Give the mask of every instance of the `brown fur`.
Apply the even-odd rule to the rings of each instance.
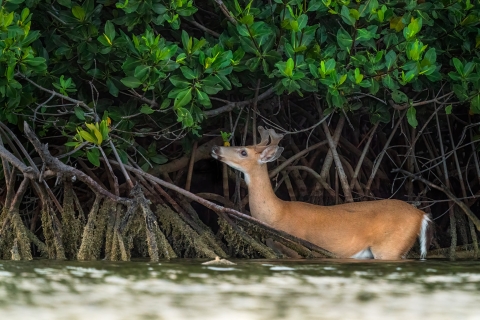
[[[320,206],[302,202],[292,201],[283,201],[276,196],[272,188],[268,174],[266,162],[272,161],[278,157],[282,150],[277,146],[272,146],[259,150],[252,146],[245,147],[213,147],[212,152],[213,157],[243,172],[249,189],[249,203],[252,216],[278,229],[309,241],[321,247],[330,251],[341,258],[349,258],[366,249],[370,249],[375,259],[395,260],[403,258],[413,245],[420,232],[425,213],[409,204],[399,200],[382,200],[352,203],[330,206]],[[241,154],[244,150],[248,155]]]

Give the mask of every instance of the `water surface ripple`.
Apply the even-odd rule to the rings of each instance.
[[[41,260],[26,262],[0,261],[0,319],[66,320],[171,319],[326,319],[463,319],[480,319],[480,263],[469,261],[454,262],[437,260],[390,262],[366,262],[331,260],[272,261],[262,260],[239,260],[235,266],[205,266],[200,264],[205,260],[178,260],[157,263],[141,262],[60,262]]]

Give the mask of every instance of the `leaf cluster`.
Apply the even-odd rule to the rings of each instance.
[[[393,113],[392,105],[408,105],[407,116],[410,124],[415,127],[422,112],[414,101],[431,98],[435,92],[453,92],[458,102],[453,110],[465,106],[472,115],[480,113],[479,25],[480,8],[477,0],[276,0],[268,2],[257,0],[224,0],[224,11],[214,1],[172,0],[0,0],[0,120],[14,124],[35,120],[45,124],[38,134],[47,135],[51,129],[61,133],[69,142],[78,141],[78,135],[95,145],[101,145],[105,138],[99,139],[94,130],[79,129],[86,123],[100,123],[97,114],[107,112],[114,124],[111,128],[115,142],[121,148],[135,144],[136,138],[150,135],[157,136],[177,130],[201,135],[206,110],[220,107],[212,98],[226,100],[233,96],[245,100],[254,96],[253,79],[260,79],[262,88],[272,86],[278,95],[286,94],[302,96],[311,93],[317,93],[328,105],[327,113],[341,110],[354,113],[367,112],[372,123],[390,121]],[[363,109],[353,99],[361,95],[375,97]],[[88,108],[66,102],[61,96],[84,101]],[[148,164],[148,151],[151,146],[137,146]],[[63,105],[61,116],[52,115],[54,105]],[[53,97],[45,90],[52,90],[62,95]],[[25,76],[37,85],[24,81]]]

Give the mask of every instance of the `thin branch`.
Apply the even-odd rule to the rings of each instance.
[[[309,147],[297,153],[293,156],[288,159],[280,165],[271,171],[270,170],[269,177],[270,179],[274,177],[280,172],[283,170],[293,162],[299,158],[302,157],[309,152],[329,143],[325,139],[325,141],[320,142]]]
[[[254,98],[251,99],[238,102],[231,102],[222,107],[213,110],[209,110],[204,112],[205,117],[208,118],[216,116],[223,113],[231,111],[237,107],[240,108],[248,105],[252,103],[254,99]],[[266,91],[259,95],[257,101],[261,101],[269,97],[276,90],[272,87]]]
[[[312,168],[305,166],[290,166],[284,169],[287,170],[302,170],[307,172],[314,176],[317,180],[329,193],[332,197],[335,197],[336,195],[335,191],[330,187],[323,177],[314,170]]]
[[[450,199],[458,205],[471,220],[474,224],[477,230],[480,231],[480,221],[470,209],[467,205],[458,199],[452,192],[425,179],[420,176],[413,174],[401,169],[395,169],[391,172],[399,172],[414,179],[422,182],[430,187],[440,191],[446,194]]]
[[[16,73],[15,76],[18,76],[30,83],[39,89],[46,92],[65,100],[69,101],[78,105],[89,111],[93,110],[86,104],[82,101],[74,99],[56,92],[54,90],[50,90],[43,87],[39,85],[25,76],[24,74],[20,73]]]
[[[58,156],[57,155],[57,159],[61,159],[69,156],[75,153],[80,150],[84,147],[88,145],[90,143],[86,141],[79,145],[74,149],[66,153],[62,154]]]
[[[423,101],[418,102],[410,104],[411,103],[406,103],[402,105],[398,105],[396,104],[391,100],[388,101],[390,105],[393,108],[399,111],[403,111],[411,106],[415,107],[424,105],[432,103],[444,104],[446,103],[439,100],[443,100],[441,99],[447,100],[453,95],[453,92],[448,93],[440,97],[435,97],[434,99]]]
[[[215,0],[215,1],[219,6],[221,10],[229,21],[234,25],[237,25],[237,22],[234,17],[233,18],[228,10],[228,9],[225,5],[222,0]]]
[[[391,141],[399,126],[402,120],[406,113],[406,111],[404,111],[397,121],[397,123],[394,127],[388,139],[387,140],[383,149],[375,161],[375,163],[368,181],[365,188],[365,195],[369,195],[370,193],[370,189],[374,178],[379,168],[383,158],[386,153]]]
[[[372,129],[368,139],[365,145],[362,153],[356,167],[352,178],[350,184],[350,188],[353,188],[361,168],[367,152],[369,148],[371,142],[378,127],[380,122],[378,121],[374,126]]]
[[[198,146],[198,141],[195,141],[192,149],[191,156],[188,169],[186,182],[185,189],[188,191],[190,191],[192,175],[195,161],[195,156],[196,150]]]
[[[116,159],[119,163],[120,164],[120,168],[127,182],[130,189],[131,191],[134,187],[134,185],[130,177],[124,167],[116,148],[113,143],[111,139],[110,138],[109,143],[111,148],[114,154]],[[104,160],[107,161],[107,159]]]
[[[190,20],[186,19],[184,20],[191,24],[205,32],[210,34],[211,35],[217,38],[221,37],[220,36],[220,34],[212,30],[207,28],[193,19],[194,20]]]
[[[27,137],[30,141],[48,168],[55,172],[60,174],[64,174],[70,176],[76,176],[78,179],[86,184],[97,193],[109,198],[122,204],[127,204],[131,202],[131,200],[117,196],[111,193],[103,188],[90,177],[83,172],[75,168],[69,166],[63,163],[59,160],[51,155],[46,145],[42,144],[36,136],[30,127],[27,122],[24,122],[24,130]]]

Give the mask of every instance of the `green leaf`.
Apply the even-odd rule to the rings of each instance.
[[[149,74],[150,68],[149,66],[141,65],[140,65],[135,68],[134,75],[135,78],[140,80],[141,81],[145,81]]]
[[[475,63],[471,62],[467,62],[465,66],[464,65],[463,76],[466,77],[473,71],[475,67]]]
[[[154,163],[159,165],[164,164],[167,162],[168,162],[168,158],[165,157],[165,156],[158,154],[157,155],[150,157],[149,160]]]
[[[452,113],[452,105],[448,105],[445,109],[446,114],[449,115]]]
[[[109,92],[112,96],[117,97],[118,97],[119,90],[118,88],[111,79],[107,79],[106,82],[106,84],[109,90]]]
[[[99,126],[99,130],[101,134],[102,138],[104,141],[108,139],[109,135],[108,119],[107,121],[106,119],[101,121]]]
[[[59,4],[69,8],[71,7],[71,0],[57,0],[57,1]]]
[[[209,96],[204,92],[200,90],[196,89],[197,98],[200,104],[206,107],[210,107],[211,106],[211,102]]]
[[[416,116],[416,109],[412,106],[408,109],[407,114],[407,119],[409,124],[414,128],[415,128],[418,126],[418,122]]]
[[[470,109],[473,114],[480,114],[480,94],[476,94],[478,95],[474,96],[470,103]]]
[[[77,130],[77,131],[84,140],[91,143],[96,144],[98,142],[95,136],[84,130],[81,129]]]
[[[75,114],[78,119],[84,121],[85,121],[85,113],[83,109],[77,106],[75,106],[74,109]]]
[[[185,51],[190,54],[191,52],[191,39],[188,34],[185,30],[182,30],[181,38],[184,51]]]
[[[192,93],[191,95],[192,88],[188,88],[188,89],[181,91],[178,94],[174,101],[174,108],[177,109],[182,107],[188,104],[192,99]]]
[[[154,110],[149,106],[144,104],[144,106],[143,104],[140,110],[141,113],[146,114],[151,114],[155,112],[155,110]]]
[[[138,87],[143,83],[135,77],[127,77],[122,79],[121,78],[121,82],[127,87],[132,88],[136,88]]]
[[[408,102],[408,98],[406,94],[398,90],[396,90],[392,92],[392,99],[398,104],[404,104],[404,103]]]
[[[436,61],[436,57],[437,57],[436,53],[436,49],[434,48],[430,48],[425,54],[424,58],[425,64],[433,65]]]
[[[360,70],[361,69],[357,68],[355,70],[354,76],[355,74],[355,83],[357,84],[361,83],[364,77],[360,72]]]
[[[169,78],[170,81],[175,87],[180,88],[186,88],[192,85],[191,84],[191,83],[182,77],[178,75],[174,75]]]
[[[392,50],[391,50],[385,55],[386,65],[387,70],[391,70],[390,69],[395,63],[397,58],[397,54]]]
[[[369,26],[369,27],[365,29],[366,28],[359,29],[357,30],[357,34],[356,41],[363,42],[361,41],[365,42],[375,38],[378,27],[379,26]]]
[[[97,167],[101,166],[100,165],[100,161],[99,159],[100,157],[100,153],[98,149],[96,148],[88,150],[87,151],[87,157],[90,163]]]
[[[121,161],[123,164],[127,164],[128,162],[128,155],[126,151],[120,148],[117,148],[117,152]]]
[[[178,122],[182,122],[184,128],[190,127],[193,126],[194,122],[193,118],[189,110],[185,108],[179,108],[176,110],[177,116],[177,120]]]
[[[348,32],[343,29],[339,29],[337,33],[337,42],[341,49],[346,50],[344,51],[350,52],[350,49],[352,45],[353,41],[351,36]]]
[[[108,20],[105,25],[104,31],[105,29],[105,34],[112,43],[115,38],[116,34],[115,33],[115,28],[113,24],[110,20]]]
[[[193,70],[186,66],[181,66],[180,69],[185,78],[191,80],[196,79],[197,77],[195,74]]]
[[[289,58],[286,63],[285,67],[284,72],[288,77],[292,77],[294,65],[294,62],[292,58]]]
[[[84,21],[86,15],[84,9],[80,6],[77,5],[72,8],[72,13],[74,17],[81,21]]]
[[[462,76],[464,76],[464,68],[462,62],[457,58],[453,58],[453,63],[458,73]]]
[[[72,142],[68,142],[64,144],[65,146],[70,147],[74,147],[74,148],[78,146],[79,143],[78,142],[70,141]]]
[[[343,21],[347,24],[351,26],[354,26],[356,22],[356,20],[350,13],[350,11],[347,6],[343,5],[341,11],[341,16]]]
[[[421,30],[422,26],[422,18],[420,17],[416,18],[418,19],[412,18],[410,23],[409,24],[403,31],[404,37],[408,40],[410,40],[412,38]]]

